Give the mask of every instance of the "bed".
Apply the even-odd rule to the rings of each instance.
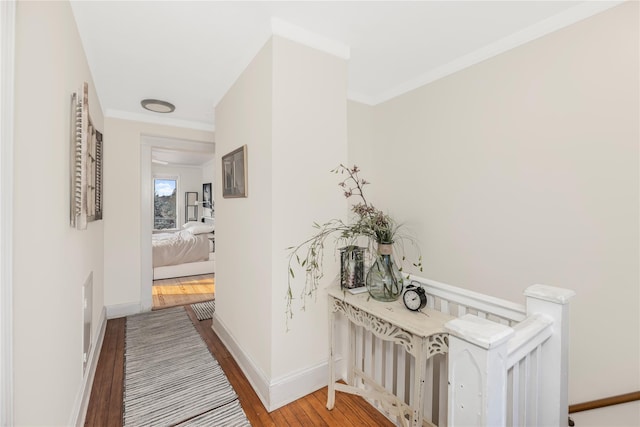
[[[215,247],[213,218],[206,218],[201,222],[187,222],[180,231],[153,233],[152,238],[154,280],[195,275],[214,273],[215,261]]]

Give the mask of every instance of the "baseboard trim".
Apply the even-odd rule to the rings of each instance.
[[[269,413],[283,406],[326,386],[328,382],[328,361],[296,371],[273,380],[269,379],[244,351],[229,331],[225,324],[214,314],[211,327],[227,348],[255,391]],[[337,356],[335,370],[337,379],[341,378],[344,371],[344,361],[341,356]]]
[[[84,426],[91,392],[97,366],[105,334],[107,321],[107,309],[103,307],[100,318],[100,326],[96,341],[92,347],[89,356],[88,370],[84,376],[81,388],[75,402],[70,421],[68,425],[73,426],[80,427]]]
[[[328,385],[329,370],[327,361],[286,375],[272,381],[270,387],[270,399],[271,405],[267,408],[269,412],[277,409]],[[341,356],[336,356],[335,371],[338,379],[340,379],[339,373],[343,371],[343,360]]]
[[[129,315],[137,314],[142,312],[141,305],[140,303],[127,303],[123,304],[118,304],[114,305],[106,306],[106,315],[107,319],[111,319],[116,318],[125,317]]]
[[[269,381],[265,375],[243,351],[224,323],[220,319],[214,312],[212,319],[212,329],[217,335],[223,343],[245,375],[261,401],[265,407],[269,412]]]

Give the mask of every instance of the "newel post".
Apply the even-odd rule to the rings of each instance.
[[[541,365],[543,369],[543,374],[540,378],[539,411],[539,426],[568,426],[568,373],[569,301],[575,295],[575,291],[538,284],[528,287],[525,291],[527,316],[538,313],[546,316],[553,320],[553,331],[551,336],[543,345],[541,351]]]
[[[507,342],[514,333],[513,329],[507,326],[468,314],[444,324],[449,334],[448,373],[448,420],[450,426],[506,426],[507,372]]]

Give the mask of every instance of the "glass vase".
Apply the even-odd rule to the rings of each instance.
[[[372,298],[379,301],[389,302],[397,300],[403,292],[403,280],[400,272],[392,256],[392,244],[378,244],[378,254],[374,263],[370,268],[367,274],[366,283],[367,289]]]

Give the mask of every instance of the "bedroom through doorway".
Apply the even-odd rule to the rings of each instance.
[[[215,293],[215,258],[214,201],[210,192],[214,177],[214,142],[199,142],[160,137],[142,136],[141,141],[141,161],[142,225],[141,230],[142,256],[141,299],[143,307],[153,310],[213,300]]]

